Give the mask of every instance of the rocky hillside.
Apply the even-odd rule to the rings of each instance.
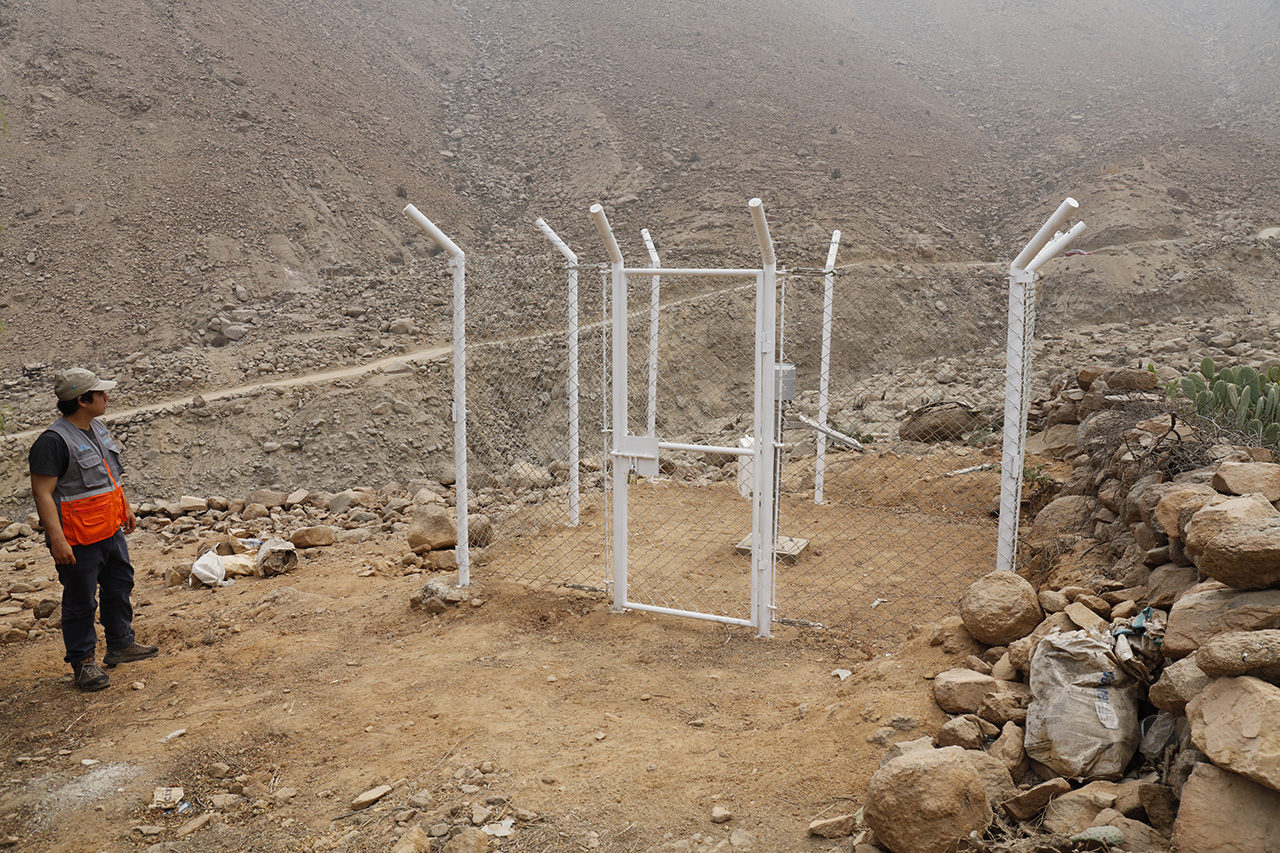
[[[873,4],[807,0],[785,5],[696,0],[673,7],[660,3],[516,2],[205,3],[116,0],[66,9],[45,0],[0,9],[0,152],[0,372],[11,430],[38,427],[53,415],[46,388],[56,369],[81,362],[128,381],[127,405],[162,402],[266,378],[301,376],[447,343],[448,289],[436,250],[399,215],[410,200],[453,234],[473,258],[551,253],[531,221],[541,214],[589,260],[602,256],[585,210],[604,201],[627,253],[639,254],[638,228],[651,228],[668,263],[752,257],[746,199],[764,198],[784,264],[817,266],[832,228],[845,232],[841,261],[867,271],[863,286],[885,292],[901,287],[899,264],[924,281],[943,265],[997,264],[974,273],[974,286],[1000,281],[999,269],[1064,195],[1079,197],[1090,228],[1079,245],[1095,254],[1051,268],[1041,317],[1053,327],[1250,311],[1273,305],[1279,264],[1263,229],[1280,223],[1275,52],[1280,26],[1268,2],[1241,0],[1213,7],[1175,0],[1158,17],[1098,0],[1031,11],[1006,0],[984,0],[960,12],[912,0],[886,11]],[[474,284],[498,305],[538,305],[561,290],[559,276],[519,279],[498,273]],[[233,427],[274,442],[271,407],[245,406]],[[232,467],[257,472],[239,485],[309,485],[250,460]],[[195,432],[167,422],[177,454],[200,453]],[[376,428],[361,404],[343,416],[346,434]],[[369,466],[379,476],[408,462],[376,454]],[[175,479],[156,498],[210,489]],[[317,392],[341,410],[343,394],[324,383]],[[202,428],[234,428],[220,417]]]

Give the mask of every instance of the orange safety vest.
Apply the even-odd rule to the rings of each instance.
[[[113,467],[118,468],[119,449],[103,424],[95,419],[91,424],[92,441],[88,440],[82,430],[63,418],[48,428],[62,437],[70,452],[67,471],[59,480],[54,493],[64,534],[71,545],[90,545],[113,536],[125,522],[127,514],[123,491],[118,482]]]

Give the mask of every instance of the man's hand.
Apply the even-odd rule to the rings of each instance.
[[[131,534],[137,528],[137,518],[128,500],[124,499],[125,515],[125,519],[123,527],[125,534]]]

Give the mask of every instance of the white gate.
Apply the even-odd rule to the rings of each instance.
[[[774,589],[775,497],[775,398],[776,259],[760,199],[748,203],[764,258],[760,269],[661,268],[646,233],[652,267],[627,267],[602,207],[596,204],[590,209],[611,261],[612,342],[611,457],[612,487],[612,593],[615,610],[635,609],[753,627],[764,637],[770,633]],[[753,404],[750,438],[734,446],[660,440],[657,428],[657,281],[660,276],[686,278],[747,278],[754,281]],[[660,455],[673,452],[734,457],[751,462],[750,525],[747,538],[734,547],[732,526],[714,531],[688,524],[662,526],[644,512],[651,503],[665,503],[665,517],[670,518],[671,490],[660,484]],[[654,289],[650,302],[649,345],[641,374],[646,379],[643,398],[649,403],[644,433],[633,435],[629,423],[629,276],[651,276]],[[669,572],[647,571],[664,567],[659,553],[698,547],[695,543],[711,544],[700,559],[683,559],[690,576],[672,583]],[[722,499],[730,487],[721,483],[717,490]],[[717,607],[698,604],[718,598]],[[726,502],[732,517],[733,495]],[[738,553],[749,550],[749,563]],[[695,556],[684,550],[682,559]]]

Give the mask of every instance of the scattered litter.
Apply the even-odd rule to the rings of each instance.
[[[967,467],[947,472],[944,476],[950,477],[991,470],[996,470],[1000,468],[1000,463],[991,462]]]
[[[255,573],[262,578],[286,573],[294,569],[298,563],[298,554],[293,544],[280,538],[270,538],[258,548]]]
[[[179,729],[169,734],[157,742],[161,744],[166,744],[178,738],[185,736],[188,731],[185,729]]]
[[[831,675],[838,678],[842,681],[851,676],[852,672],[846,669],[837,669],[832,671]]]
[[[177,806],[176,811],[179,814],[184,814],[192,811],[194,806],[188,801],[183,801]]]
[[[209,586],[225,586],[233,584],[234,580],[227,580],[222,556],[211,550],[201,555],[192,565],[191,583],[194,587],[197,583]]]
[[[889,599],[883,598],[877,598],[870,604],[870,608],[874,609],[880,605],[889,601]]]
[[[505,838],[514,835],[513,824],[514,826],[514,818],[506,818],[499,822],[486,825],[482,827],[482,831],[487,835],[498,838]]]
[[[153,793],[153,800],[150,807],[154,809],[171,809],[175,807],[182,801],[184,794],[184,789],[181,787],[156,787]]]

